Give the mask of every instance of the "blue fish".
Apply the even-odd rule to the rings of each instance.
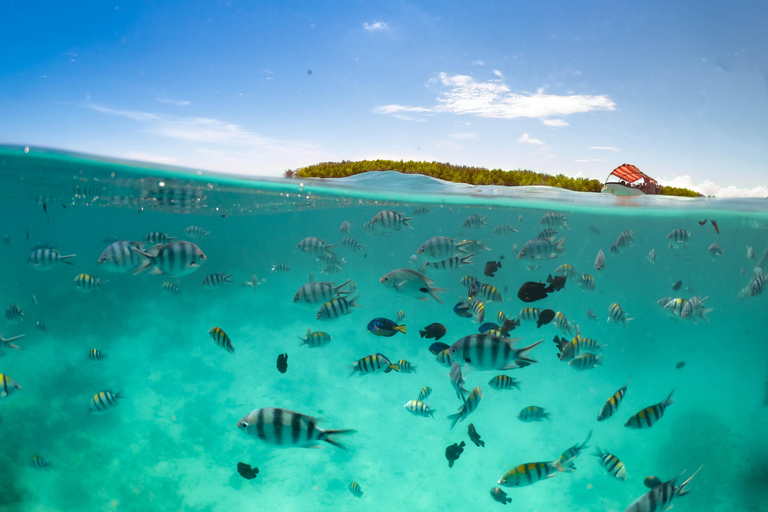
[[[367,329],[375,335],[380,336],[390,337],[394,335],[398,332],[406,333],[406,325],[400,326],[391,320],[380,317],[374,319],[368,324]]]

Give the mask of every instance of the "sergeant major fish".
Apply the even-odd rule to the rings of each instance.
[[[385,287],[393,289],[397,293],[424,301],[428,301],[430,296],[439,303],[444,304],[438,294],[449,290],[448,289],[435,287],[435,282],[422,274],[409,269],[402,268],[391,271],[379,280]]]
[[[624,385],[617,391],[604,403],[598,416],[596,421],[603,421],[614,415],[618,408],[626,393],[627,387],[629,383],[629,379],[625,385]]]
[[[130,249],[146,257],[136,269],[134,275],[140,273],[147,268],[151,268],[149,274],[168,274],[172,276],[184,276],[197,270],[202,262],[207,259],[205,255],[195,243],[183,241],[176,241],[153,247],[146,251],[142,251],[132,245]]]
[[[657,404],[647,407],[630,417],[625,423],[625,427],[636,429],[649,428],[655,424],[664,414],[666,408],[673,403],[672,398],[673,390],[665,400]]]
[[[118,405],[120,399],[124,398],[121,394],[121,392],[115,393],[108,390],[97,393],[91,398],[91,405],[89,411],[94,414],[102,414],[112,409]]]
[[[357,430],[347,429],[328,430],[317,428],[319,419],[282,408],[263,408],[254,410],[237,422],[237,428],[249,435],[276,446],[301,447],[317,447],[317,441],[323,441],[342,449],[346,448],[332,436],[355,434]]]
[[[380,352],[372,355],[366,356],[353,363],[350,367],[352,370],[350,377],[356,373],[363,375],[372,373],[376,373],[383,369],[383,373],[388,373],[393,370],[399,372],[399,368],[397,364],[392,364],[390,360]]]
[[[319,320],[329,320],[338,318],[351,313],[353,308],[361,308],[357,301],[359,295],[348,300],[345,296],[324,303],[318,310],[316,317]]]
[[[498,480],[497,484],[507,487],[521,487],[534,484],[542,480],[550,478],[554,476],[559,472],[573,472],[574,470],[570,465],[570,461],[565,461],[569,464],[563,464],[559,458],[551,462],[538,462],[521,464],[508,471]]]
[[[626,480],[626,470],[624,464],[619,458],[607,451],[601,451],[599,447],[596,447],[596,451],[593,455],[599,457],[601,466],[606,470],[606,472],[610,475],[621,480]]]
[[[34,269],[46,271],[56,267],[62,262],[70,265],[74,264],[68,260],[76,256],[75,254],[62,256],[59,252],[49,247],[44,247],[33,250],[33,251],[28,258],[28,262]]]
[[[701,466],[694,474],[678,486],[676,482],[681,478],[682,474],[662,484],[655,487],[650,491],[635,500],[624,512],[655,512],[663,510],[668,510],[672,507],[669,506],[675,497],[689,494],[686,486],[698,473],[701,469]]]
[[[413,414],[417,416],[428,417],[432,417],[434,420],[434,414],[437,409],[432,408],[426,404],[419,400],[411,400],[405,404],[404,408],[409,411]]]
[[[508,370],[526,366],[537,361],[530,358],[529,352],[544,341],[542,340],[521,349],[515,349],[513,344],[522,338],[503,338],[486,334],[473,334],[459,339],[449,348],[452,358],[469,364],[474,368],[481,371],[488,370]]]
[[[468,417],[478,406],[483,396],[482,389],[478,386],[476,386],[460,408],[458,412],[448,416],[448,420],[452,420],[451,429],[453,428],[458,421],[462,421]]]

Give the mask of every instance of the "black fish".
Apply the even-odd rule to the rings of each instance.
[[[551,293],[555,291],[558,291],[564,288],[566,281],[566,276],[555,276],[553,279],[552,275],[548,275],[547,280],[548,283],[551,283],[549,287],[547,287],[546,292]]]
[[[429,346],[430,351],[433,355],[437,355],[444,350],[450,347],[450,346],[444,343],[440,342],[436,342]]]
[[[496,262],[490,261],[486,263],[484,271],[484,275],[490,277],[495,277],[495,272],[502,267],[501,261]]]
[[[539,282],[525,282],[518,291],[518,298],[524,302],[534,302],[543,299],[547,297],[546,284]]]
[[[674,291],[676,291],[680,289],[682,285],[682,281],[681,280],[673,284],[672,289]]]
[[[510,331],[514,330],[514,328],[520,326],[520,319],[506,319],[503,325],[499,329],[504,337],[508,337]]]
[[[455,443],[447,447],[445,451],[445,455],[449,463],[449,467],[452,468],[454,463],[460,456],[463,451],[463,447],[466,445],[463,441],[459,444]]]
[[[549,324],[555,317],[555,312],[550,309],[546,309],[541,311],[539,317],[537,321],[537,329],[543,325]]]
[[[558,349],[558,353],[561,354],[564,348],[569,342],[569,340],[560,337],[556,335],[555,336],[553,340],[553,341],[556,345]]]
[[[277,361],[277,368],[280,373],[285,373],[287,370],[287,361],[288,357],[287,353],[283,353],[278,356]]]
[[[698,221],[699,224],[703,226],[703,225],[707,223],[708,219],[704,219],[703,221]]]
[[[447,331],[446,327],[442,324],[438,323],[434,323],[425,327],[423,330],[419,330],[420,338],[433,338],[436,340],[440,339],[445,335]]]
[[[682,361],[678,363],[677,362],[676,367],[678,369],[680,369],[684,367],[686,363]]]
[[[589,226],[589,229],[592,234],[600,234],[600,229],[596,226]]]
[[[657,477],[653,476],[649,476],[644,479],[644,485],[650,489],[652,489],[662,484],[662,481]]]
[[[494,487],[490,492],[494,500],[503,504],[511,503],[512,499],[507,497],[507,494],[498,487]]]
[[[240,462],[237,465],[237,470],[240,475],[247,479],[252,479],[256,478],[257,474],[259,473],[259,469],[255,467],[252,469],[250,465]]]
[[[454,306],[454,312],[459,316],[465,318],[470,318],[474,315],[470,312],[468,307],[464,306],[464,303],[460,302]]]
[[[468,434],[470,438],[476,446],[485,447],[485,442],[481,440],[480,436],[477,432],[473,424],[469,424],[468,430]]]

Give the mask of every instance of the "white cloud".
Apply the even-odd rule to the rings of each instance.
[[[480,83],[468,75],[449,75],[441,72],[436,78],[429,81],[433,84],[437,84],[440,89],[436,98],[437,104],[431,108],[390,105],[374,108],[372,112],[388,114],[404,111],[415,112],[443,112],[474,115],[481,117],[505,119],[524,118],[542,119],[560,126],[566,121],[548,119],[548,118],[598,110],[615,110],[615,104],[605,96],[577,95],[563,95],[545,94],[541,88],[535,93],[513,93],[503,80],[495,79]]]
[[[598,162],[603,161],[603,159],[576,159],[575,162],[581,163],[585,163]]]
[[[725,186],[719,185],[707,179],[702,183],[697,183],[688,175],[670,178],[659,178],[658,181],[663,186],[683,187],[693,190],[706,196],[723,197],[745,197],[764,198],[768,197],[768,187],[762,185],[749,188],[745,188],[733,186]]]
[[[186,100],[178,100],[167,98],[157,98],[156,101],[161,103],[170,104],[176,106],[188,106],[192,103],[191,102]]]
[[[531,139],[528,133],[525,133],[517,139],[517,143],[522,143],[536,145],[542,145],[543,147],[544,143],[541,140],[532,138]]]
[[[150,162],[163,164],[168,165],[174,165],[178,163],[177,159],[173,157],[154,155],[147,153],[136,151],[128,151],[124,156],[125,158],[133,160],[145,161]]]
[[[541,121],[544,125],[552,127],[562,127],[569,126],[569,123],[561,119],[545,119]]]
[[[500,78],[503,78],[504,76],[500,70],[495,70],[494,69],[493,74]]]
[[[478,137],[477,134],[473,133],[453,133],[455,134],[450,134],[449,137],[456,139],[464,140],[467,139],[475,139]]]
[[[592,146],[588,148],[592,150],[600,150],[615,151],[619,151],[619,148],[613,147],[604,147],[596,146]]]
[[[363,28],[367,31],[371,32],[380,31],[388,31],[389,27],[387,23],[383,22],[376,22],[372,24],[367,23],[363,23]]]
[[[480,60],[476,60],[471,63],[472,65],[483,66],[485,65],[484,61]]]

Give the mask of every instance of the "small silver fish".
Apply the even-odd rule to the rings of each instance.
[[[596,269],[596,270],[600,271],[601,270],[605,267],[605,257],[604,252],[600,249],[595,261],[594,265]]]
[[[654,264],[656,260],[656,256],[655,249],[653,249],[648,253],[647,257],[648,261],[652,264]]]

